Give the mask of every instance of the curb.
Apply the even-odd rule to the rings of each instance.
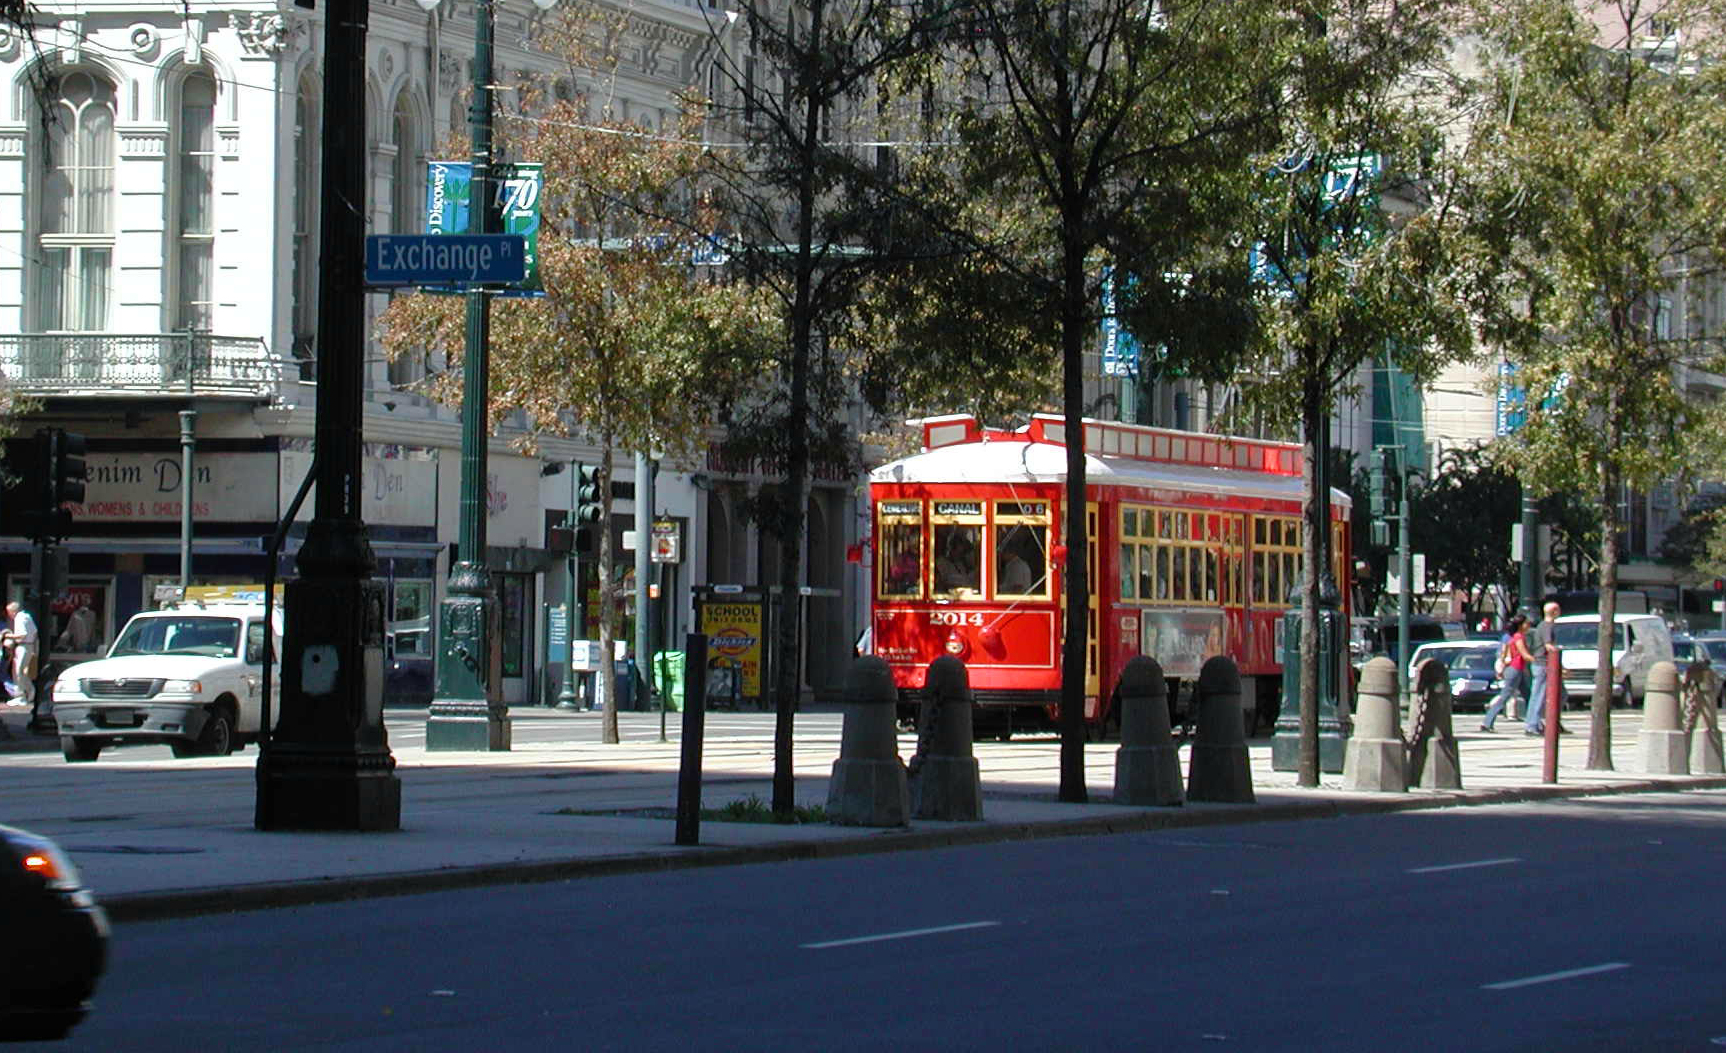
[[[671,846],[671,851],[651,851],[601,858],[578,858],[129,894],[100,900],[111,922],[131,923],[516,884],[543,883],[628,874],[662,872],[710,867],[825,859],[1058,838],[1139,833],[1171,829],[1382,814],[1444,808],[1726,788],[1726,776],[1636,780],[1619,784],[1584,786],[1545,785],[1476,792],[1456,791],[1420,797],[1378,796],[1356,800],[1322,800],[1277,804],[1203,805],[1039,822],[959,824],[830,841],[785,841],[720,848]]]

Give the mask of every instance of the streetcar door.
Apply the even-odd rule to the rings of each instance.
[[[1100,710],[1099,657],[1099,622],[1100,568],[1098,531],[1099,511],[1096,502],[1088,502],[1086,508],[1088,601],[1087,609],[1085,689],[1087,718],[1095,718]]]

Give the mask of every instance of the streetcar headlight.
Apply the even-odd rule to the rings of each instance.
[[[964,658],[969,650],[968,641],[956,630],[949,635],[945,645],[946,652],[957,657]]]

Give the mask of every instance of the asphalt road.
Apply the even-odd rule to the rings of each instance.
[[[161,1050],[821,1049],[1570,1050],[1709,1049],[1726,1041],[1726,951],[1715,934],[1726,859],[1726,793],[1708,792],[1262,824],[588,880],[122,926],[95,1012],[62,1048]]]

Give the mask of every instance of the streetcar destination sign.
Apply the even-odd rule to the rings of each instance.
[[[517,234],[450,235],[371,235],[366,238],[366,284],[372,286],[395,286],[433,284],[486,284],[520,282],[526,273],[525,239]]]

